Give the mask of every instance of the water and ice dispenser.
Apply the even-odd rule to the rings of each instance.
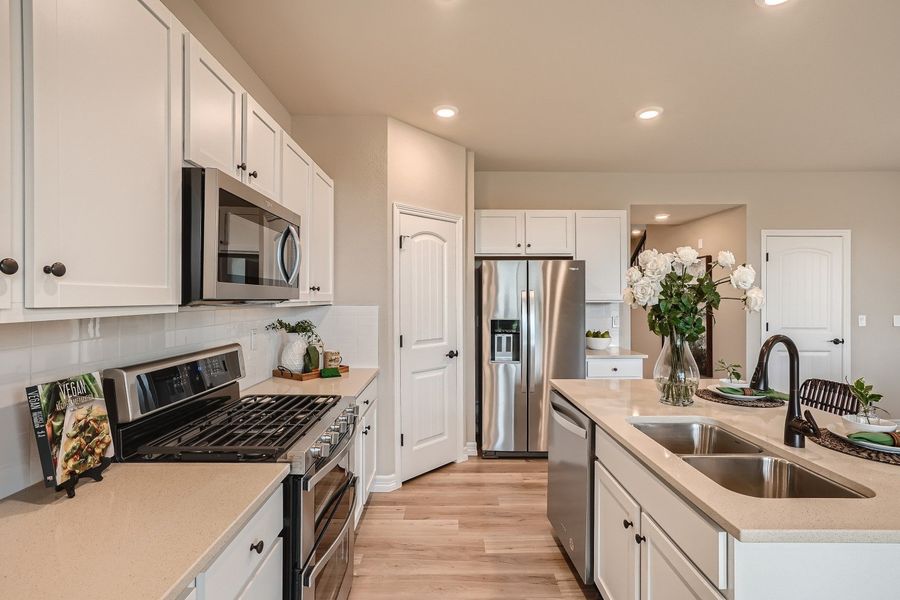
[[[520,322],[517,320],[491,320],[491,362],[518,362],[520,354]]]

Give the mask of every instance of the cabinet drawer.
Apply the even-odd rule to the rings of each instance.
[[[647,514],[651,515],[654,520],[694,563],[702,573],[720,589],[727,589],[727,534],[686,502],[660,480],[598,426],[595,437],[595,452],[598,460],[635,500]]]
[[[376,378],[366,386],[366,388],[356,397],[356,404],[360,407],[359,412],[360,416],[364,416],[374,405],[377,398],[377,378]]]
[[[207,599],[233,599],[247,583],[266,557],[266,549],[274,547],[283,528],[283,490],[280,486],[257,512],[213,563],[207,571],[198,577],[197,582],[201,597]],[[260,552],[251,549],[251,545],[258,544],[262,540],[264,551]]]
[[[600,359],[587,359],[587,379],[596,378],[642,378],[643,372],[642,360],[638,359],[609,359],[604,358]]]
[[[238,600],[271,600],[283,598],[283,542],[282,538],[276,538],[275,544],[265,557],[261,565],[241,594]]]

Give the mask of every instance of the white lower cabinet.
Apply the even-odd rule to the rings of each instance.
[[[640,519],[641,534],[640,555],[641,570],[640,579],[640,600],[721,600],[723,597],[697,569],[687,557],[646,513],[642,513]]]
[[[588,358],[586,362],[586,379],[641,379],[643,375],[643,358]]]
[[[595,462],[594,573],[594,581],[605,600],[637,600],[640,587],[639,570],[641,550],[635,538],[640,528],[640,507],[599,462]]]
[[[355,400],[355,404],[359,407],[359,414],[357,425],[352,469],[357,478],[357,501],[354,517],[354,526],[358,525],[359,521],[370,494],[374,480],[377,454],[376,429],[377,409],[376,405],[377,391],[377,379],[371,382]]]
[[[240,600],[276,600],[282,598],[284,573],[283,566],[283,539],[279,537],[243,591],[239,596]]]

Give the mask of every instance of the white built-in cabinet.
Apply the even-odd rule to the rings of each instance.
[[[180,178],[182,159],[182,26],[158,0],[26,0],[24,36],[25,52],[26,160],[25,237],[25,305],[32,308],[161,305],[177,303]]]
[[[518,256],[533,255],[550,256],[554,255],[573,256],[575,249],[575,211],[540,210],[528,211],[482,209],[475,211],[475,253],[484,256]]]
[[[576,234],[574,213],[570,211],[558,210],[538,210],[534,211],[525,211],[525,255],[562,255],[571,256],[575,250],[575,242]]]
[[[353,400],[358,409],[358,416],[355,437],[352,470],[358,478],[357,483],[357,501],[354,517],[354,526],[358,524],[374,483],[377,452],[376,431],[377,409],[377,379],[375,379]]]
[[[475,253],[482,255],[524,255],[525,223],[525,211],[501,210],[484,210],[475,210]]]
[[[17,246],[14,242],[16,232],[13,215],[16,207],[14,203],[15,194],[13,181],[12,154],[13,141],[12,130],[13,66],[14,37],[11,19],[11,0],[0,0],[0,309],[8,309],[11,305],[14,287],[18,287],[22,277],[21,270],[22,257]]]
[[[636,531],[640,528],[640,507],[599,462],[595,462],[594,575],[595,583],[605,600],[637,600],[640,588],[640,547],[635,540]]]
[[[309,268],[309,299],[314,302],[332,302],[334,294],[334,181],[316,165],[314,169],[311,201],[309,205],[309,218],[306,230],[309,241],[309,255],[304,258]]]
[[[575,258],[585,261],[586,302],[621,302],[626,267],[628,260],[627,212],[619,210],[594,210],[592,211],[576,211],[575,216]]]
[[[641,512],[640,577],[640,600],[722,600],[723,597],[649,515]]]
[[[300,216],[301,264],[298,275],[299,279],[299,300],[308,301],[310,297],[309,268],[311,255],[310,250],[309,237],[311,229],[310,218],[310,203],[312,199],[314,164],[312,160],[304,150],[288,135],[282,135],[280,172],[281,176],[281,187],[279,196],[283,205]]]
[[[244,126],[243,137],[244,161],[246,168],[242,170],[244,182],[265,195],[277,201],[278,197],[282,130],[277,123],[250,95],[245,93],[244,98]]]

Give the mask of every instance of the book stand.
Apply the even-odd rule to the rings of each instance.
[[[65,490],[68,497],[72,499],[75,495],[75,488],[79,481],[83,478],[89,477],[95,481],[102,481],[103,477],[102,472],[109,467],[112,461],[111,457],[102,457],[100,464],[79,474],[74,475],[62,484],[55,487],[56,492]]]

